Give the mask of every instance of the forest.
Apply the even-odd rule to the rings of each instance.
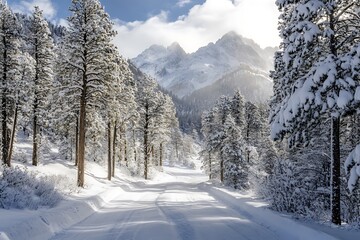
[[[283,0],[275,1],[280,10],[279,29],[282,40],[279,51],[275,53],[275,67],[270,75],[273,80],[273,88],[274,94],[267,105],[257,106],[250,102],[246,102],[238,93],[234,96],[221,98],[214,107],[202,115],[202,132],[204,136],[204,149],[201,153],[205,167],[211,178],[217,178],[227,185],[242,189],[254,188],[261,195],[269,199],[272,208],[281,212],[289,212],[299,216],[312,218],[325,221],[329,219],[335,224],[340,225],[342,221],[359,224],[360,211],[359,198],[360,154],[359,150],[360,134],[360,117],[359,113],[360,93],[359,79],[360,67],[360,17],[359,13],[360,7],[358,1],[302,1],[298,2]]]
[[[71,159],[78,168],[77,186],[84,187],[84,161],[99,161],[106,156],[108,168],[108,179],[115,175],[115,164],[119,161],[123,162],[134,174],[143,175],[147,180],[149,164],[161,166],[163,159],[168,152],[176,152],[178,158],[186,162],[186,157],[180,156],[180,148],[186,147],[184,141],[185,136],[180,132],[173,102],[169,96],[161,92],[154,79],[138,72],[128,61],[121,57],[111,41],[115,34],[110,20],[100,3],[95,4],[91,1],[74,1],[71,10],[74,14],[68,19],[72,26],[66,29],[53,26],[47,22],[39,8],[35,8],[32,16],[15,15],[6,3],[1,5],[1,74],[2,78],[1,93],[1,155],[3,164],[11,167],[14,142],[19,131],[32,136],[32,165],[36,166],[48,149],[48,142],[55,142],[65,159]]]
[[[32,151],[31,165],[38,166],[44,160],[52,145],[56,145],[64,161],[71,161],[77,169],[76,186],[83,189],[86,185],[87,162],[95,162],[106,166],[108,181],[115,177],[117,166],[122,165],[134,176],[151,179],[152,169],[161,169],[165,162],[171,164],[178,163],[194,169],[195,164],[190,160],[198,148],[203,171],[208,175],[209,180],[239,191],[250,191],[268,202],[272,210],[301,218],[340,225],[344,222],[358,228],[360,224],[360,51],[360,2],[352,0],[332,1],[311,0],[307,1],[277,0],[276,4],[280,11],[279,24],[281,44],[274,57],[274,69],[269,74],[273,82],[273,96],[267,102],[257,103],[247,101],[239,90],[233,96],[221,96],[216,103],[201,114],[201,126],[199,126],[199,106],[184,106],[183,115],[177,112],[176,105],[181,105],[181,101],[158,85],[155,79],[143,73],[129,61],[120,55],[112,41],[116,34],[111,19],[98,0],[73,0],[70,8],[69,27],[54,26],[44,18],[41,10],[36,6],[31,17],[15,13],[5,2],[0,3],[0,116],[1,142],[0,208],[7,208],[8,184],[21,175],[25,179],[32,179],[31,173],[27,178],[12,167],[14,160],[14,146],[19,136],[31,137]],[[179,115],[186,120],[186,135],[179,126]]]

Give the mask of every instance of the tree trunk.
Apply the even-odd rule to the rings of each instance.
[[[222,184],[224,181],[224,164],[223,160],[220,160],[220,178]]]
[[[209,178],[211,181],[212,177],[212,163],[211,158],[211,154],[209,151]]]
[[[154,165],[155,163],[155,166],[158,166],[157,159],[155,159],[155,154],[154,145],[151,145],[151,161]]]
[[[34,84],[35,82],[34,90],[35,88],[34,95],[35,97],[33,107],[33,146],[32,161],[32,165],[37,167],[38,163],[38,123],[37,119],[38,103],[38,93],[37,89],[39,78],[39,70],[38,66],[39,62],[38,51],[37,45],[38,47],[38,40],[36,37],[35,42],[35,58],[36,64],[35,75]]]
[[[145,130],[144,135],[144,177],[147,181],[148,177],[148,137],[147,130]]]
[[[67,139],[70,138],[70,142],[69,147],[70,145],[70,156],[68,156],[68,152],[67,151],[65,158],[66,156],[66,160],[69,159],[71,160],[69,161],[73,161],[73,139],[70,137],[69,130],[66,130],[65,138]],[[76,160],[75,161],[75,167],[76,165]],[[76,157],[74,158],[76,159]]]
[[[137,153],[136,149],[137,151],[136,146],[136,141],[135,130],[133,130],[133,142],[134,152],[133,150],[134,154],[134,161],[137,162]]]
[[[32,164],[33,166],[37,166],[38,164],[38,132],[37,117],[36,113],[37,107],[37,99],[35,96],[34,104],[34,108],[33,115],[34,113],[33,120],[33,145],[32,160]]]
[[[332,151],[331,158],[332,163],[331,168],[332,175],[331,178],[332,189],[331,196],[332,220],[333,223],[337,225],[341,225],[340,199],[340,140],[339,142],[340,136],[340,118],[333,117],[331,120],[332,125],[331,128],[331,147]]]
[[[113,140],[113,144],[112,148],[113,146],[112,159],[112,176],[115,177],[115,173],[116,159],[116,146],[117,130],[117,121],[115,121],[114,125]]]
[[[160,143],[159,156],[159,165],[162,166],[163,166],[163,143]]]
[[[76,117],[76,121],[75,136],[75,166],[78,166],[79,156],[79,117]]]
[[[7,52],[6,47],[3,52],[3,56],[2,56],[4,63],[3,61],[2,68],[3,66],[2,85],[3,85],[1,109],[2,109],[2,159],[4,164],[7,164],[8,144],[9,144],[8,140],[7,117],[7,101],[6,97],[7,91],[6,85],[7,86],[6,82],[7,80],[7,62],[6,64],[7,56]],[[7,42],[4,34],[2,37],[2,42],[3,46],[7,46]],[[5,21],[2,21],[2,29],[5,29]]]
[[[78,187],[84,187],[84,182],[85,152],[85,139],[86,125],[85,127],[86,119],[86,97],[85,95],[86,91],[85,87],[84,87],[82,92],[80,106],[79,127],[79,148],[78,169],[78,176],[77,183]]]
[[[18,108],[16,105],[15,110],[13,123],[11,135],[10,144],[9,150],[7,158],[7,166],[11,167],[11,162],[12,154],[13,150],[14,140],[16,133],[17,118],[18,114]]]
[[[249,147],[250,143],[249,145],[250,135],[250,127],[248,121],[246,124],[246,143]],[[250,152],[247,148],[246,150],[246,157],[247,163],[250,163]],[[248,119],[250,119],[250,117],[252,116],[248,115]]]
[[[112,142],[111,135],[111,123],[109,120],[108,125],[108,180],[111,181],[112,173],[112,157],[111,146],[112,148],[111,144]]]
[[[148,114],[149,108],[147,104],[145,107],[145,118],[144,133],[144,137],[143,141],[144,147],[144,177],[147,181],[148,177],[148,166],[149,152],[148,139],[149,123],[150,117]]]
[[[122,142],[122,126],[120,123],[119,130],[119,139],[118,143],[119,147],[119,152],[118,150],[119,156],[118,154],[119,158],[119,162],[122,163],[122,157],[123,159],[122,154],[122,144],[121,146]]]
[[[332,221],[335,225],[341,225],[341,220],[340,197],[341,192],[340,185],[340,117],[332,117],[331,120],[331,174],[332,172],[331,179],[332,188],[331,195]],[[329,46],[332,54],[337,57],[337,41],[333,33],[330,37]],[[329,14],[329,25],[330,29],[336,32],[335,25],[335,21],[334,10],[332,9]],[[339,96],[339,90],[335,82],[333,87],[334,87],[333,91]]]
[[[179,156],[178,145],[178,141],[176,138],[175,143],[175,149],[176,161],[179,161]]]
[[[127,167],[128,167],[128,163],[127,152],[127,141],[125,136],[124,141],[124,159],[126,166]]]

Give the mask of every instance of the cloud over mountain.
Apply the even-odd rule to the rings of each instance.
[[[126,23],[119,20],[116,21],[115,28],[118,33],[115,42],[121,52],[124,56],[132,58],[136,56],[145,49],[154,44],[168,45],[177,40],[187,53],[195,52],[198,48],[216,40],[229,31],[234,31],[248,38],[253,39],[263,47],[278,45],[277,28],[277,20],[278,12],[273,0],[206,0],[204,4],[194,6],[187,15],[181,16],[175,21],[169,21],[167,12],[163,12],[144,21],[138,21]]]

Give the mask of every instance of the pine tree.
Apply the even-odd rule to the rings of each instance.
[[[35,74],[33,88],[33,104],[32,108],[33,114],[32,118],[33,122],[33,146],[32,163],[35,167],[38,163],[38,151],[40,140],[40,135],[39,130],[46,127],[49,109],[48,107],[51,90],[53,75],[53,63],[54,55],[53,53],[54,49],[53,40],[51,36],[47,21],[45,20],[39,7],[36,7],[31,18],[31,28],[30,26],[31,34],[29,40],[31,47],[30,52],[35,61]]]
[[[211,179],[215,177],[215,155],[215,146],[218,145],[211,140],[214,140],[213,134],[213,130],[215,130],[215,114],[212,108],[210,111],[205,111],[202,115],[202,122],[201,120],[202,126],[201,131],[204,137],[203,142],[204,142],[203,146],[203,150],[200,152],[200,156],[202,160],[202,164],[203,168],[208,175],[209,175],[209,179]]]
[[[64,43],[64,50],[67,57],[63,65],[64,71],[68,72],[69,78],[67,89],[67,94],[76,97],[79,102],[79,132],[78,171],[78,186],[83,187],[84,183],[85,145],[87,124],[89,124],[87,114],[91,109],[98,108],[101,101],[111,84],[111,80],[107,76],[109,70],[108,63],[108,59],[112,59],[111,55],[113,47],[111,41],[115,33],[112,29],[112,24],[107,13],[106,13],[98,0],[73,0],[70,9],[72,14],[68,19],[70,25]]]
[[[353,24],[359,21],[356,10],[359,5],[358,1],[349,0],[345,1],[312,1],[298,2],[283,0],[278,0],[277,4],[282,12],[280,28],[283,40],[282,47],[282,53],[276,56],[282,56],[282,65],[277,61],[277,68],[278,74],[273,74],[274,80],[283,82],[274,85],[286,92],[286,96],[276,97],[277,101],[273,101],[271,118],[272,124],[272,135],[273,139],[283,138],[286,134],[290,134],[291,142],[306,140],[307,132],[319,123],[321,116],[327,115],[331,120],[331,130],[332,182],[332,223],[341,224],[340,211],[340,117],[350,111],[357,105],[355,92],[359,83],[357,75],[354,70],[354,60],[350,56],[357,58],[356,54],[352,55],[352,51],[357,44],[353,41],[359,37],[359,29]],[[274,89],[275,94],[280,93],[279,89]]]
[[[8,157],[11,138],[12,130],[7,126],[13,125],[14,121],[13,117],[16,110],[16,100],[17,92],[16,87],[21,78],[20,55],[21,57],[20,44],[20,35],[19,37],[20,27],[16,17],[9,8],[6,3],[1,3],[0,7],[0,69],[1,87],[0,91],[1,99],[1,129],[2,133],[1,140],[1,151],[3,163],[9,166],[11,165],[10,158]]]
[[[163,114],[159,115],[156,121],[159,123],[159,126],[154,133],[154,140],[156,145],[158,145],[159,152],[158,156],[159,155],[158,159],[154,159],[156,165],[161,166],[162,166],[163,162],[163,159],[164,151],[166,143],[170,142],[171,136],[174,131],[179,130],[179,125],[178,120],[176,117],[176,112],[174,104],[170,96],[164,95],[163,98],[163,102],[161,112],[162,110]]]
[[[244,140],[241,134],[241,130],[236,124],[234,118],[230,115],[228,115],[224,124],[225,137],[222,144],[221,151],[221,155],[224,161],[224,183],[235,188],[240,189],[246,189],[249,187],[248,176],[248,163],[245,162]]]
[[[154,136],[159,125],[159,118],[163,113],[164,96],[156,89],[156,85],[155,80],[148,78],[140,85],[138,85],[138,94],[137,92],[138,100],[137,98],[139,117],[139,129],[141,133],[142,137],[143,154],[144,160],[143,159],[144,169],[144,178],[148,179],[150,159],[151,159],[151,149],[155,139]]]
[[[136,95],[137,87],[132,73],[129,68],[129,64],[124,59],[120,58],[119,64],[119,68],[121,75],[122,88],[120,92],[118,92],[116,98],[119,103],[115,120],[113,135],[113,157],[112,161],[113,165],[113,176],[115,168],[116,160],[121,161],[123,159],[125,162],[126,167],[129,167],[130,157],[130,152],[133,153],[137,151],[135,146],[136,142],[136,127],[139,116],[137,109]],[[132,151],[128,151],[130,144],[133,148]],[[132,141],[128,139],[130,135],[133,135]],[[133,157],[133,162],[137,161],[136,160],[135,153]]]
[[[223,142],[226,137],[226,133],[224,127],[227,118],[231,113],[231,102],[229,98],[224,96],[222,96],[218,101],[215,106],[216,112],[215,117],[215,121],[217,126],[215,130],[215,137],[217,144],[215,147],[216,151],[219,153],[220,161],[220,181],[224,183],[224,174],[225,170],[224,165],[224,159],[222,153],[223,153],[221,150],[223,146]]]
[[[231,100],[231,111],[236,124],[241,128],[244,129],[245,127],[245,119],[246,115],[245,110],[245,102],[244,98],[241,94],[239,90],[237,90],[235,94]]]
[[[245,123],[243,128],[244,130],[244,138],[247,146],[246,153],[246,160],[249,164],[250,160],[250,154],[253,149],[259,147],[259,142],[260,144],[261,138],[262,128],[261,119],[258,107],[254,104],[250,102],[246,102],[245,105]]]
[[[117,141],[118,136],[121,138],[124,133],[122,132],[127,130],[126,127],[130,121],[136,121],[137,117],[135,97],[135,89],[136,87],[133,82],[133,77],[128,64],[123,58],[114,52],[114,58],[113,62],[117,64],[112,72],[113,76],[108,76],[113,79],[113,83],[111,90],[106,98],[107,99],[108,131],[108,162],[109,166],[108,179],[115,176],[116,159],[118,150],[118,143],[122,145],[122,141]],[[127,158],[125,155],[125,159],[127,162]],[[118,51],[115,48],[114,51]]]

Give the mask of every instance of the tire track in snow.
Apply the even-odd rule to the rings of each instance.
[[[185,216],[185,215],[175,210],[176,206],[171,206],[164,204],[160,204],[163,202],[167,202],[165,201],[160,201],[161,197],[168,191],[168,186],[164,186],[164,190],[157,198],[155,202],[156,205],[165,217],[167,219],[174,224],[176,230],[179,238],[179,240],[191,240],[196,239],[195,236],[195,232],[193,228]]]

